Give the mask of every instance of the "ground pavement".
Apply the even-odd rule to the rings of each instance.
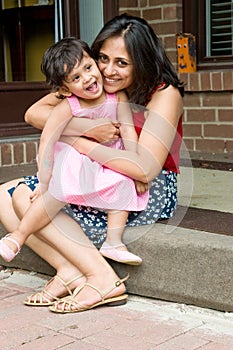
[[[191,306],[130,295],[126,305],[115,307],[101,307],[80,313],[61,315],[52,313],[45,307],[29,307],[22,304],[28,294],[41,289],[48,278],[47,276],[20,270],[9,269],[0,271],[0,350],[14,349],[27,350],[53,350],[57,349],[68,350],[156,350],[233,350],[233,314]]]

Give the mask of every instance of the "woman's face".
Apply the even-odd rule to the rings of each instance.
[[[126,89],[129,93],[132,88],[134,78],[133,75],[133,67],[131,58],[126,49],[124,39],[121,37],[114,37],[106,40],[102,46],[99,53],[98,65],[103,77],[104,89],[109,93],[114,93],[121,90]]]

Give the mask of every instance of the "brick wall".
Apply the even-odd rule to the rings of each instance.
[[[22,140],[21,138],[4,140],[0,140],[0,167],[14,166],[14,165],[35,163],[38,147],[39,137],[35,136],[32,138],[28,137],[27,139]]]
[[[184,139],[186,146],[189,151],[208,153],[221,153],[228,154],[233,153],[233,75],[232,71],[219,71],[213,72],[204,71],[188,74],[182,74],[180,77],[185,84],[184,111]],[[176,34],[182,32],[182,0],[169,0],[165,1],[161,0],[120,0],[120,13],[126,12],[130,14],[141,16],[147,20],[156,32],[162,39],[168,55],[175,67],[177,67]]]
[[[199,72],[188,74],[182,74],[181,79],[186,83],[185,88],[186,92],[184,100],[185,109],[184,116],[184,124],[183,124],[185,144],[190,151],[209,153],[222,153],[233,154],[233,96],[232,92],[233,88],[233,71],[226,71],[224,72]]]
[[[189,151],[208,153],[229,154],[233,154],[233,82],[232,71],[217,72],[205,72],[203,71],[190,74],[182,74],[181,79],[186,83],[185,88],[186,92],[184,100],[184,141]],[[130,14],[143,17],[149,22],[155,31],[162,39],[168,55],[175,67],[177,67],[176,34],[182,32],[182,0],[119,0],[119,12],[122,13],[126,12]],[[37,150],[38,139],[23,139],[0,141],[0,167],[21,164],[26,164],[34,162]]]

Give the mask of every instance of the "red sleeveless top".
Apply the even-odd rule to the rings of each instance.
[[[178,173],[179,173],[180,159],[180,151],[182,140],[183,133],[182,128],[182,114],[179,119],[177,127],[177,131],[173,142],[171,147],[167,158],[163,166],[163,169],[168,171],[172,171]],[[139,137],[143,126],[144,120],[144,116],[142,119],[142,115],[140,112],[134,114],[134,122],[136,131]],[[147,105],[156,91],[164,85],[165,84],[161,84],[161,85],[155,88],[150,95],[145,105]]]

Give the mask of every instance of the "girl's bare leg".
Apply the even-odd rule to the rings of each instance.
[[[105,242],[114,247],[121,250],[127,250],[126,246],[122,244],[122,237],[125,227],[126,222],[128,217],[128,212],[126,211],[112,210],[108,212],[108,224],[106,241]]]
[[[50,223],[51,221],[59,212],[65,205],[65,203],[57,200],[47,191],[42,195],[37,198],[28,206],[29,210],[24,210],[23,218],[20,214],[19,216],[22,217],[20,222],[16,230],[10,232],[10,236],[13,240],[14,238],[21,248],[30,235],[41,230],[44,227]],[[16,253],[17,249],[16,245],[9,240],[6,244],[12,250]],[[14,198],[17,196],[18,188],[13,194],[12,199],[14,204],[16,200]],[[25,185],[20,185],[20,187],[25,187]],[[16,211],[18,211],[17,206],[15,206]]]
[[[108,224],[107,237],[100,250],[100,253],[105,257],[118,262],[127,264],[132,265],[139,265],[142,263],[142,259],[138,256],[128,251],[127,247],[123,244],[122,240],[122,236],[124,231],[126,222],[128,217],[128,211],[121,211],[113,210],[108,212]]]

